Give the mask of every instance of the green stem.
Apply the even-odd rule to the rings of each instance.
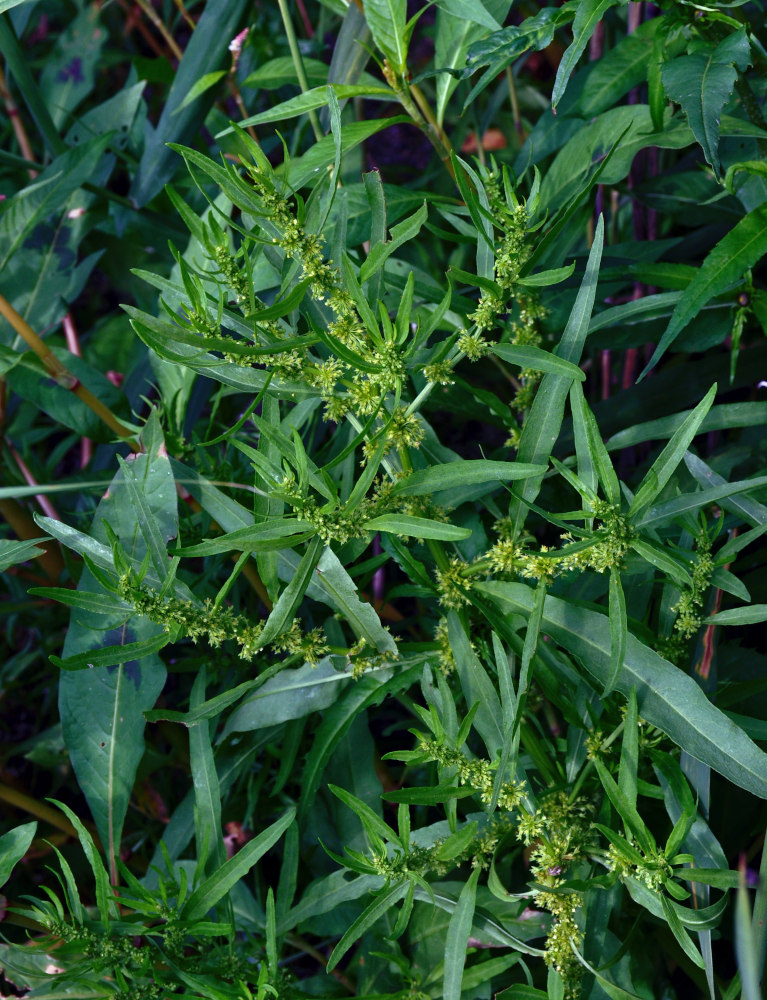
[[[292,59],[302,93],[306,93],[310,89],[308,83],[296,35],[292,23],[286,0],[278,0],[280,10],[289,46]],[[323,133],[315,111],[311,109],[308,114],[315,138],[318,142],[323,138]]]

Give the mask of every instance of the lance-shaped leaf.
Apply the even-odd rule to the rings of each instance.
[[[690,754],[754,795],[767,799],[767,755],[729,718],[711,703],[695,680],[670,663],[629,633],[623,669],[616,682],[616,689],[627,696],[635,687],[639,716],[662,730],[676,743]],[[605,684],[609,677],[611,640],[608,616],[586,608],[573,605],[563,599],[547,596],[544,607],[542,630],[579,659],[598,684]],[[487,594],[504,610],[529,616],[533,611],[533,590],[524,584],[493,582],[475,585],[475,589]]]
[[[521,462],[536,464],[547,464],[562,424],[565,404],[573,379],[560,374],[548,373],[542,379],[519,442],[518,457]],[[557,349],[557,355],[574,365],[579,361],[586,337],[595,298],[604,237],[604,219],[600,215],[584,276],[564,332]],[[525,516],[524,501],[534,501],[541,487],[542,476],[526,479],[519,492],[521,499],[514,502],[509,512],[520,526]]]
[[[279,839],[295,818],[295,809],[290,808],[274,823],[247,844],[236,854],[222,865],[216,872],[197,887],[187,900],[181,912],[182,919],[191,921],[199,920],[228,893],[231,889]]]
[[[581,0],[576,9],[576,13],[573,25],[573,41],[564,54],[559,65],[551,98],[552,108],[556,107],[565,92],[570,75],[577,64],[598,24],[603,18],[608,9],[616,5],[619,0]],[[624,4],[626,0],[620,0]]]
[[[227,47],[237,33],[241,17],[247,6],[246,0],[210,0],[203,8],[196,28],[187,44],[156,128],[148,125],[143,151],[131,190],[131,199],[138,207],[147,204],[171,178],[179,163],[179,157],[166,144],[171,140],[184,143],[192,141],[197,135],[214,100],[215,91],[208,89],[190,104],[185,104],[187,95],[203,75],[214,71],[231,58]]]
[[[712,298],[724,292],[741,280],[746,271],[754,266],[767,252],[767,204],[762,204],[739,221],[730,232],[721,239],[708,255],[694,278],[683,292],[669,323],[640,379],[658,362],[667,349]]]
[[[718,45],[696,51],[673,59],[662,66],[661,79],[667,95],[681,106],[708,162],[718,175],[721,171],[718,150],[721,114],[733,90],[739,71],[744,71],[751,63],[750,45],[746,30],[742,28],[730,35]]]
[[[406,0],[364,0],[363,6],[366,20],[375,44],[385,57],[394,71],[400,75],[404,71],[407,55],[407,33],[406,29],[407,9]]]
[[[416,471],[397,481],[392,490],[393,495],[404,496],[430,496],[437,492],[449,489],[462,488],[476,484],[509,481],[544,475],[547,466],[516,462],[504,462],[488,460],[462,460],[445,463]]]

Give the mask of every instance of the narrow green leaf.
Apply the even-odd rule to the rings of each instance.
[[[547,464],[560,430],[563,418],[565,402],[573,380],[559,374],[547,373],[542,380],[521,435],[517,456],[522,463]],[[585,340],[595,297],[604,238],[604,218],[599,218],[585,273],[563,335],[557,349],[558,357],[575,364],[579,361]],[[541,487],[542,476],[527,479],[520,491],[520,499],[513,502],[510,513],[520,528],[526,515],[525,502],[534,501]]]
[[[454,610],[450,610],[447,614],[449,639],[464,696],[468,705],[478,705],[473,724],[486,746],[490,758],[494,759],[505,745],[506,739],[502,726],[503,715],[499,698],[495,686],[472,646],[463,623]]]
[[[746,271],[754,266],[767,252],[767,204],[763,204],[741,219],[717,244],[708,255],[692,281],[684,291],[672,315],[670,323],[661,338],[649,362],[639,377],[640,380],[655,366],[667,349],[712,298],[720,294],[741,280]]]
[[[360,599],[357,587],[331,548],[326,546],[316,568],[317,583],[328,596],[336,610],[343,614],[345,620],[352,628],[358,638],[364,638],[369,645],[380,652],[395,652],[397,648],[394,639],[381,623],[379,616],[370,604]]]
[[[208,90],[216,85],[221,79],[227,75],[227,70],[220,70],[205,74],[196,81],[174,112],[176,114]]]
[[[323,544],[318,536],[309,542],[295,575],[290,581],[274,606],[259,637],[259,641],[262,649],[280,635],[290,624],[312,578]]]
[[[11,566],[25,562],[32,558],[46,554],[45,550],[39,546],[46,542],[46,538],[38,538],[29,540],[19,541],[7,539],[0,539],[0,572],[3,572]],[[8,494],[18,498],[20,492],[13,487]],[[44,487],[36,486],[35,491],[39,493],[44,491]]]
[[[72,607],[94,614],[113,614],[121,612],[126,615],[132,612],[132,606],[117,596],[104,592],[88,592],[63,588],[38,587],[29,589],[29,595],[49,598]]]
[[[444,1000],[460,1000],[464,967],[475,907],[477,884],[481,868],[475,867],[462,889],[456,907],[451,916],[445,940],[445,949],[443,995]]]
[[[687,931],[681,922],[676,912],[671,906],[668,900],[665,896],[661,895],[660,900],[668,925],[684,952],[693,963],[701,969],[705,969],[705,963],[701,954],[694,944]]]
[[[397,96],[388,86],[369,84],[355,85],[332,84],[313,88],[283,102],[268,110],[246,118],[237,124],[239,128],[246,128],[286,120],[326,106],[332,101],[331,93],[339,100],[361,97],[380,98],[393,100]],[[216,134],[216,140],[232,133],[234,129],[230,127]]]
[[[97,906],[104,925],[110,919],[119,919],[119,911],[112,890],[107,872],[97,850],[93,838],[83,823],[70,807],[52,797],[49,801],[60,809],[65,814],[77,831],[79,841],[94,876]]]
[[[283,548],[286,544],[285,539],[292,538],[291,544],[297,544],[305,538],[308,531],[311,535],[314,531],[310,523],[296,519],[279,518],[239,529],[214,538],[208,539],[200,543],[176,550],[176,554],[185,557],[196,557],[232,551],[247,552],[257,552]]]
[[[610,664],[609,673],[601,697],[605,698],[614,688],[623,667],[628,634],[626,603],[620,576],[620,570],[614,566],[610,570],[609,593],[610,649]]]
[[[360,282],[366,282],[383,267],[386,261],[400,246],[414,238],[420,231],[427,219],[428,213],[427,204],[425,200],[421,207],[412,215],[398,224],[391,227],[389,241],[377,243],[371,246],[371,250],[360,269]]]
[[[423,662],[420,658],[414,663],[399,664],[396,672],[390,668],[366,674],[346,690],[341,698],[323,714],[322,721],[316,732],[302,772],[301,793],[299,812],[302,816],[307,816],[317,792],[328,762],[335,748],[361,712],[373,704],[380,702],[385,696],[407,688],[418,680],[422,672]]]
[[[609,9],[617,4],[620,0],[581,0],[577,6],[572,29],[573,33],[573,41],[563,55],[558,68],[551,99],[552,109],[556,107],[564,94],[571,74],[587,45],[597,26]]]
[[[413,472],[397,481],[392,490],[393,494],[399,496],[428,496],[443,490],[465,487],[476,484],[509,481],[543,475],[546,470],[546,465],[534,465],[517,462],[504,462],[480,459],[449,462]]]
[[[764,488],[767,484],[767,476],[761,476],[753,479],[738,481],[680,496],[652,507],[645,511],[635,523],[639,528],[655,528],[662,523],[696,510],[715,502],[732,500],[737,494]]]
[[[260,859],[279,839],[295,818],[295,809],[291,807],[280,818],[250,841],[236,854],[222,865],[217,871],[194,890],[182,908],[181,915],[183,920],[193,921],[202,919]]]
[[[422,517],[395,513],[380,515],[371,519],[365,523],[366,530],[387,532],[425,539],[428,538],[449,541],[458,541],[469,537],[472,533],[471,529],[458,526]]]
[[[386,58],[394,71],[400,76],[404,71],[407,57],[406,25],[407,11],[406,0],[364,0],[363,7],[366,20],[376,46]]]
[[[206,849],[208,853],[206,870],[210,873],[221,868],[226,860],[222,831],[220,787],[211,744],[209,724],[206,718],[189,728],[190,765],[195,799],[195,825],[197,856],[201,860]],[[195,678],[190,697],[190,708],[192,712],[200,708],[205,701],[206,669],[204,664]]]
[[[616,686],[626,697],[635,686],[639,716],[666,733],[677,745],[736,784],[761,798],[767,798],[767,757],[740,728],[711,703],[695,680],[668,662],[629,633],[624,668]],[[607,679],[610,661],[609,623],[605,615],[548,595],[545,602],[542,629],[581,661],[587,671],[602,685]],[[492,598],[503,609],[530,616],[533,605],[533,593],[527,585],[513,583],[475,583],[474,588]]]
[[[739,872],[739,881],[735,909],[735,948],[742,985],[741,1000],[762,1000],[763,994],[760,983],[762,971],[758,965],[759,946],[754,930],[746,880],[745,859],[741,864]]]
[[[634,516],[654,500],[663,489],[680,463],[697,432],[716,395],[717,386],[714,384],[703,399],[689,415],[675,433],[653,464],[636,491],[629,510],[629,516]]]
[[[393,830],[364,802],[349,792],[333,784],[328,784],[329,790],[357,815],[365,828],[384,840],[399,845],[399,839]],[[405,849],[409,849],[409,844],[402,845]]]
[[[408,886],[407,880],[393,886],[387,891],[382,891],[354,922],[348,928],[332,952],[327,965],[328,972],[332,971],[350,947],[394,905],[405,896]]]
[[[624,797],[632,806],[636,807],[639,752],[639,729],[636,692],[632,687],[628,697],[619,767],[618,787]]]
[[[599,759],[593,761],[600,780],[613,806],[616,810],[627,829],[633,836],[647,858],[653,858],[657,853],[655,841],[650,831],[645,824],[635,806],[623,793],[605,766]]]
[[[737,871],[714,868],[705,868],[684,867],[677,872],[688,881],[709,885],[715,888],[725,889],[737,887],[739,876]]]
[[[571,265],[559,268],[548,270],[534,274],[528,274],[520,278],[518,283],[525,287],[548,287],[565,280],[571,276],[575,269],[575,260]]]
[[[50,655],[51,662],[60,669],[69,672],[75,672],[130,663],[158,652],[175,639],[173,633],[162,632],[155,636],[135,642],[130,642],[111,645],[62,658],[54,655]]]
[[[476,793],[470,786],[461,786],[450,784],[439,784],[429,786],[401,788],[383,793],[382,798],[387,801],[412,805],[429,805],[434,806],[448,803],[452,800],[468,797]]]
[[[506,344],[491,345],[491,352],[511,364],[525,368],[557,374],[582,382],[586,380],[585,373],[576,365],[540,348],[529,346]]]
[[[727,625],[750,625],[767,621],[767,605],[762,604],[743,608],[731,609],[716,613],[704,619],[704,624]]]

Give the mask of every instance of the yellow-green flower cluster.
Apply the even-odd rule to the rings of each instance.
[[[714,569],[714,561],[710,551],[711,543],[707,535],[703,533],[697,538],[697,550],[695,562],[692,571],[692,579],[691,586],[683,590],[678,600],[671,610],[678,614],[674,624],[674,629],[683,640],[691,638],[701,626],[704,618],[702,611],[706,593],[709,587]]]
[[[439,597],[439,603],[444,607],[450,609],[457,609],[469,603],[467,592],[470,588],[471,582],[465,571],[469,568],[463,560],[457,557],[451,557],[448,567],[436,569],[436,584]]]
[[[648,858],[636,842],[631,839],[630,846],[635,854],[641,856],[642,861],[636,861],[634,857],[628,857],[625,851],[618,845],[610,844],[607,854],[607,863],[610,870],[615,872],[623,879],[630,877],[635,878],[652,891],[658,893],[662,891],[667,880],[673,876],[673,868],[666,858],[662,849],[653,857]]]
[[[350,647],[347,656],[347,662],[351,669],[352,676],[356,681],[366,672],[376,669],[381,669],[397,660],[399,653],[395,650],[380,651],[369,644],[364,638],[360,638],[354,645]]]
[[[154,591],[143,588],[131,574],[123,574],[118,583],[117,594],[133,606],[135,612],[162,626],[168,632],[177,627],[195,643],[202,637],[215,649],[225,641],[233,641],[239,648],[239,658],[251,660],[262,647],[260,640],[264,625],[260,622],[253,625],[245,616],[236,614],[229,606],[216,606],[209,598],[197,604],[174,597],[162,597]],[[287,630],[269,644],[274,651],[300,655],[309,663],[316,663],[329,649],[321,630],[317,628],[303,634],[298,620],[294,620]]]
[[[557,791],[541,799],[533,814],[523,812],[518,824],[517,837],[524,843],[531,846],[530,863],[537,885],[545,887],[533,889],[536,904],[549,911],[554,919],[546,941],[545,962],[561,975],[565,988],[565,996],[573,1000],[577,997],[581,974],[581,968],[571,948],[571,942],[578,948],[583,941],[583,933],[576,920],[582,901],[581,894],[576,892],[551,892],[545,890],[559,887],[564,881],[568,869],[583,856],[590,827],[591,805],[582,798],[570,802],[566,791]]]
[[[390,857],[383,853],[373,852],[369,857],[371,867],[376,873],[394,881],[400,881],[412,876],[422,878],[430,872],[442,878],[459,865],[468,862],[474,867],[487,868],[501,840],[510,831],[511,823],[507,815],[502,814],[495,817],[483,826],[460,854],[444,861],[438,854],[445,839],[439,837],[431,847],[422,847],[413,842],[409,845],[406,854],[399,849]]]
[[[487,760],[476,758],[470,759],[458,749],[454,749],[435,739],[424,739],[419,743],[419,748],[442,766],[455,768],[459,784],[471,786],[479,795],[482,802],[486,805],[491,803],[493,795],[495,767]],[[524,794],[524,782],[509,779],[501,787],[497,803],[501,809],[510,812],[518,806]]]

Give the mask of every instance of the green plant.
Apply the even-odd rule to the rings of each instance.
[[[503,0],[440,0],[409,17],[404,0],[295,6],[315,37],[299,45],[287,2],[242,33],[241,6],[214,2],[202,10],[153,131],[121,150],[106,127],[114,107],[86,111],[62,133],[76,97],[53,104],[20,60],[23,21],[0,13],[0,48],[51,159],[40,176],[7,199],[0,228],[10,238],[1,279],[8,442],[0,498],[17,537],[1,540],[11,629],[34,629],[39,652],[12,655],[0,675],[12,694],[29,676],[43,693],[59,668],[58,706],[24,746],[35,776],[33,797],[2,776],[1,795],[71,838],[45,847],[26,824],[0,838],[0,872],[54,849],[60,886],[32,896],[17,866],[1,953],[7,978],[38,996],[205,997],[491,997],[757,996],[764,965],[763,884],[749,906],[745,855],[761,846],[767,789],[762,658],[748,628],[763,622],[764,452],[754,383],[765,358],[764,46],[761,4],[636,6],[608,0],[526,8],[512,23]],[[80,290],[64,265],[65,290],[49,297],[28,276],[53,254],[39,227],[68,220],[85,193],[105,211],[100,233],[71,230],[75,248],[127,234],[129,349],[120,317],[92,321],[87,362],[37,331],[71,321]],[[362,167],[378,132],[408,125],[433,149],[425,177],[395,184]],[[100,373],[116,350],[144,373],[125,393]],[[161,262],[137,248],[161,211],[171,242]],[[131,177],[131,201],[116,203],[107,175],[119,155]],[[226,16],[227,33],[205,55],[203,17]],[[545,106],[529,68],[534,54],[552,64]],[[314,59],[325,28],[338,32],[330,68]],[[237,108],[263,107],[231,124],[219,101],[227,87]],[[254,66],[276,23],[284,53]],[[507,130],[508,144],[491,156],[482,141],[491,126]],[[432,37],[435,61],[414,66],[416,40]],[[35,555],[45,576],[26,588],[24,563]],[[34,607],[59,616],[57,631],[35,624]],[[396,107],[394,116],[367,117],[365,100]],[[193,135],[203,120],[219,147],[207,150]],[[166,37],[176,47],[184,8]],[[60,813],[35,800],[60,798]],[[726,906],[736,889],[734,928]]]

